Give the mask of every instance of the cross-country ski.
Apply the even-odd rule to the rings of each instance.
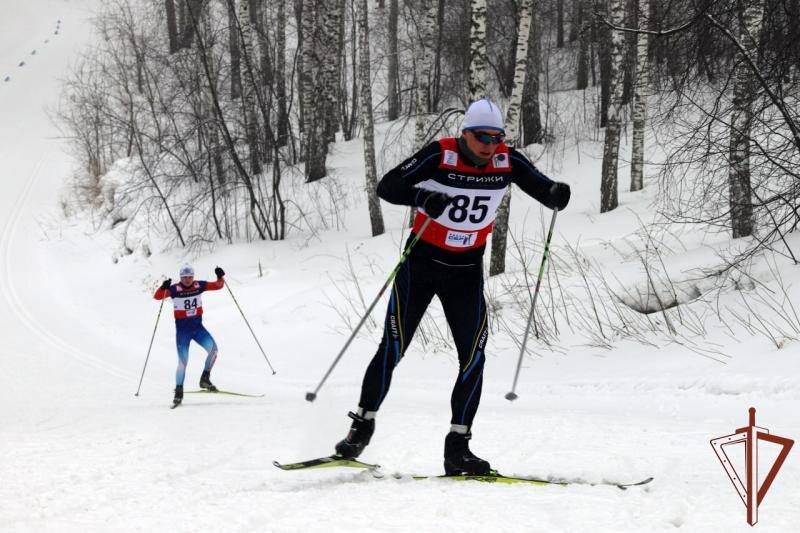
[[[383,472],[378,464],[365,463],[354,459],[348,459],[336,454],[294,463],[280,463],[273,460],[273,465],[281,470],[292,471],[314,470],[341,467],[367,470],[377,479],[391,478],[395,479],[432,480],[475,481],[487,483],[512,484],[525,484],[545,486],[552,485],[562,486],[577,485],[604,486],[613,486],[624,490],[628,488],[645,485],[651,482],[655,478],[649,477],[637,482],[622,482],[603,480],[605,481],[591,482],[580,478],[568,479],[550,477],[543,479],[502,475],[498,471],[491,470],[483,475],[425,475],[405,474],[397,472],[390,474]]]

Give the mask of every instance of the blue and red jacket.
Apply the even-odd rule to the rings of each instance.
[[[174,317],[176,321],[176,326],[191,326],[200,324],[202,320],[203,309],[202,304],[202,292],[208,291],[221,290],[224,286],[224,278],[219,278],[216,282],[201,281],[203,280],[194,281],[189,287],[185,286],[180,282],[172,285],[166,290],[158,288],[153,296],[157,300],[162,300],[167,297],[171,297],[173,302],[174,312]]]

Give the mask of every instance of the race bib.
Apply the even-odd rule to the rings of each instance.
[[[461,234],[478,231],[491,225],[496,217],[499,206],[508,187],[493,189],[476,189],[462,188],[444,185],[432,180],[428,180],[420,184],[420,188],[446,193],[453,199],[446,208],[443,214],[437,218],[437,222]]]
[[[202,299],[200,294],[189,297],[182,297],[174,298],[173,301],[175,311],[182,311],[186,317],[190,317],[197,316],[198,312],[198,309],[202,308]]]

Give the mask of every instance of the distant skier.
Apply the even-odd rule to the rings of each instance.
[[[217,357],[218,349],[214,339],[202,324],[203,309],[202,304],[202,293],[206,291],[221,290],[224,286],[224,277],[225,273],[222,268],[216,266],[215,271],[218,281],[212,282],[195,280],[193,266],[186,264],[180,268],[180,282],[173,285],[171,279],[166,279],[155,293],[154,298],[158,301],[170,296],[173,302],[176,327],[176,342],[179,361],[176,376],[176,387],[174,393],[173,403],[178,406],[183,400],[183,387],[188,359],[190,341],[194,340],[206,350],[207,355],[203,372],[198,386],[213,392],[218,391],[210,380],[210,373]]]
[[[375,429],[375,416],[389,389],[394,368],[402,358],[433,295],[439,297],[458,352],[459,372],[451,397],[451,425],[444,444],[444,467],[447,475],[486,475],[491,469],[489,462],[474,455],[469,448],[471,428],[481,395],[488,317],[483,291],[482,256],[500,203],[511,182],[549,208],[565,209],[570,199],[570,186],[549,179],[518,151],[504,144],[504,125],[501,111],[494,102],[484,99],[473,103],[466,111],[460,138],[442,138],[428,145],[385,175],[377,186],[378,196],[391,203],[418,207],[410,241],[429,217],[433,219],[396,276],[390,297],[382,340],[364,376],[358,410],[348,414],[353,421],[347,437],[335,446],[336,453],[347,458],[357,458],[369,443]]]

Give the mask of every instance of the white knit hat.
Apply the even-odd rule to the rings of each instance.
[[[486,128],[499,130],[504,132],[504,126],[503,117],[500,109],[497,104],[488,99],[481,99],[471,104],[465,114],[462,130],[468,130]]]
[[[188,263],[181,266],[180,271],[179,273],[180,277],[194,277],[195,271],[194,273],[194,268],[189,264]]]

